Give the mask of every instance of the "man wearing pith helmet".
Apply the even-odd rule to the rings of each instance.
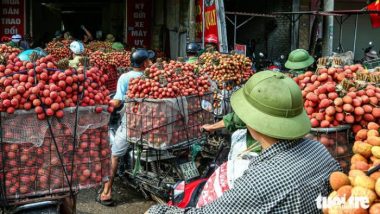
[[[290,53],[288,59],[285,64],[285,67],[290,70],[290,72],[294,75],[298,75],[304,73],[307,69],[309,67],[314,63],[314,58],[311,56],[309,54],[306,50],[302,49],[296,49]]]
[[[252,137],[260,143],[262,150],[258,156],[251,157],[249,166],[242,176],[234,182],[234,187],[215,201],[200,208],[189,208],[185,210],[174,207],[170,207],[163,205],[157,205],[148,210],[148,213],[277,213],[320,213],[315,200],[320,196],[327,196],[330,190],[328,180],[331,173],[340,169],[338,164],[323,145],[316,141],[303,138],[311,129],[310,121],[303,108],[302,94],[296,83],[290,78],[279,72],[263,71],[252,76],[243,88],[233,94],[231,98],[232,107],[235,112],[247,126],[248,131]]]

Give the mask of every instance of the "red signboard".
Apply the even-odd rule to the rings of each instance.
[[[235,45],[234,49],[237,54],[247,55],[246,54],[246,45],[236,44]]]
[[[205,11],[204,9],[205,15],[204,13],[205,20],[204,24],[206,25],[204,27],[205,31],[205,37],[206,39],[208,35],[214,34],[218,39],[218,37],[217,14],[215,2],[215,0],[205,0]],[[197,39],[198,41],[202,41],[202,29],[203,31],[202,24],[202,17],[203,19],[202,12],[203,0],[198,0],[197,3],[197,14],[196,18],[197,24]]]
[[[127,31],[128,44],[133,47],[140,47],[149,48],[151,40],[151,22],[152,0],[127,0],[127,26],[128,33]]]
[[[3,35],[10,36],[16,34],[24,35],[25,31],[25,16],[24,12],[25,8],[25,4],[24,0],[1,0],[0,3],[0,36],[5,36]]]

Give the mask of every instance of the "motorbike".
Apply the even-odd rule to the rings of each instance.
[[[70,200],[66,200],[71,196],[67,195],[52,197],[44,198],[36,198],[33,202],[25,204],[21,204],[14,207],[10,207],[12,208],[8,210],[4,213],[21,214],[36,214],[47,213],[51,214],[70,213],[75,213],[75,201],[74,203]]]
[[[361,61],[363,63],[367,61],[372,61],[370,60],[378,59],[379,57],[376,51],[375,49],[374,51],[374,45],[372,41],[371,42],[370,40],[369,45],[367,48],[363,49],[364,53],[364,55]]]
[[[269,70],[281,72],[282,71],[284,71],[285,56],[283,55],[282,54],[278,60],[273,60],[269,65],[267,69]]]
[[[20,200],[8,200],[0,193],[0,213],[23,214],[34,214],[47,213],[51,214],[70,213],[75,213],[76,205],[76,193],[71,194],[69,193],[65,193],[50,195],[51,194],[44,195],[40,195],[32,196],[26,199]]]
[[[255,72],[262,71],[266,69],[270,63],[270,61],[266,56],[264,53],[260,52],[258,55],[258,58],[253,52],[252,59],[252,63],[253,61],[252,68]]]
[[[170,195],[168,205],[172,206],[176,206],[180,208],[195,207],[199,199],[199,195],[202,191],[204,186],[211,175],[215,170],[220,165],[227,160],[228,153],[230,149],[226,140],[226,136],[222,136],[224,135],[219,133],[211,137],[208,143],[214,150],[211,157],[212,160],[209,163],[202,176],[194,180],[187,182],[184,180],[180,180],[172,186],[172,191]],[[206,147],[205,152],[210,148]]]
[[[181,208],[196,207],[200,199],[203,189],[211,174],[206,177],[203,177],[188,183],[184,181],[179,181],[173,188],[171,199],[168,203],[168,205],[177,207]],[[241,162],[242,161],[235,162],[238,156],[247,151],[246,140],[247,130],[240,129],[234,132],[231,136],[231,142],[229,143],[230,147],[220,147],[217,154],[214,157],[213,164],[214,162],[216,166],[220,166],[228,160],[231,165],[229,166],[239,171],[238,168],[242,169],[244,171],[248,165],[249,161]],[[210,180],[212,187],[208,186],[205,192],[216,191],[218,183],[212,183],[219,179],[215,178]],[[254,152],[249,152],[246,156],[256,156],[259,154]],[[228,158],[223,154],[223,150],[228,152]],[[239,177],[232,177],[226,178],[234,180]],[[219,168],[219,173],[224,173],[220,170]],[[207,198],[209,196],[202,196]],[[213,172],[217,169],[215,169],[211,172]],[[220,189],[217,191],[221,191]],[[201,204],[205,202],[203,201]]]
[[[271,62],[270,61],[266,56],[264,53],[260,52],[259,54],[258,67],[258,71],[261,71],[266,69]]]
[[[178,181],[185,181],[188,183],[210,175],[216,167],[216,161],[210,161],[224,144],[217,144],[209,139],[206,134],[197,142],[191,141],[182,143],[162,149],[156,149],[137,143],[131,143],[126,154],[119,163],[119,176],[124,184],[131,187],[141,193],[147,199],[151,198],[160,203],[165,203],[170,200],[171,194],[175,188]],[[115,134],[117,129],[120,125],[123,112],[125,112],[124,108],[119,108],[111,114],[109,129],[109,134],[111,145],[114,140]]]
[[[284,55],[282,55],[277,59],[272,60],[267,57],[264,53],[260,52],[258,55],[258,59],[257,60],[254,53],[253,56],[253,65],[252,65],[256,72],[257,71],[270,70],[275,71],[279,71],[279,72],[284,70],[284,65],[286,60]]]

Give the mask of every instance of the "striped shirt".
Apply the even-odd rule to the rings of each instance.
[[[155,205],[149,209],[149,213],[155,214],[162,213],[170,214],[185,213],[195,214],[228,213],[303,213],[322,213],[318,210],[316,199],[320,196],[327,196],[330,191],[330,187],[328,182],[330,173],[341,169],[338,164],[323,145],[316,141],[304,139],[289,141],[280,141],[263,151],[259,156],[253,157],[248,168],[240,178],[235,181],[234,188],[226,192],[219,198],[213,202],[201,208],[193,208],[181,209],[164,205]]]

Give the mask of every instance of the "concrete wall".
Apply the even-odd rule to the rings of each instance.
[[[125,8],[126,8],[125,2],[109,2],[111,3],[105,5],[103,8],[102,15],[103,13],[102,20],[102,24],[98,27],[104,32],[104,36],[109,33],[110,33],[116,36],[118,41],[122,41],[124,37],[125,32],[124,31],[124,22],[126,21],[125,16],[126,18],[126,12]]]
[[[375,45],[375,49],[378,51],[380,48],[380,28],[372,29],[370,21],[369,15],[360,15],[358,21],[358,26],[357,37],[355,58],[360,60],[363,56],[363,51],[362,49],[367,47],[369,41],[373,41]],[[343,27],[342,42],[344,50],[353,50],[355,22],[356,16],[354,15],[349,18],[344,24]],[[362,8],[366,6],[366,1],[345,1],[339,1],[335,2],[335,9],[338,10],[349,9],[353,9],[357,10]],[[338,47],[339,35],[339,28],[337,23],[335,20],[334,27],[334,48]]]
[[[236,42],[240,44],[246,44],[248,49],[247,54],[251,55],[252,53],[250,49],[250,43],[252,39],[256,40],[256,48],[255,53],[262,52],[267,53],[270,58],[278,58],[281,54],[287,55],[290,51],[290,23],[289,19],[285,17],[274,18],[256,17],[237,30],[237,37]],[[292,0],[287,0],[279,1],[277,0],[261,1],[225,0],[225,11],[234,12],[261,13],[268,13],[278,11],[291,11]],[[233,25],[227,20],[227,32],[229,47],[233,48]],[[249,17],[238,16],[238,25]],[[233,20],[234,20],[234,15],[227,15]]]
[[[372,29],[370,21],[369,15],[359,15],[358,22],[358,26],[356,48],[355,58],[360,60],[363,56],[363,51],[362,49],[367,47],[369,41],[373,41],[375,44],[375,49],[378,50],[380,49],[380,29]],[[354,42],[354,34],[356,15],[353,15],[346,20],[343,25],[342,42],[343,47],[345,51],[353,50]],[[305,48],[306,50],[309,46],[308,42],[310,38],[310,16],[303,15],[300,21],[300,48]],[[335,10],[360,10],[366,6],[366,2],[359,0],[339,0],[335,2]],[[339,44],[339,27],[338,22],[334,19],[334,37],[333,44],[334,49],[335,51]],[[301,10],[310,10],[309,4],[311,0],[302,1]]]
[[[282,55],[288,55],[290,51],[291,45],[290,43],[291,39],[291,26],[290,28],[291,23],[288,17],[279,17],[275,19],[276,23],[276,28],[269,34],[268,49],[268,56],[273,59],[278,59]],[[272,0],[273,10],[269,12],[282,11],[292,11],[292,0],[284,0],[280,1]]]
[[[165,17],[164,13],[165,1],[163,0],[156,0],[152,3],[154,3],[153,8],[153,17],[152,36],[152,48],[155,49],[160,49],[162,50],[164,46],[164,41],[165,27],[164,29],[165,23]]]
[[[166,19],[166,28],[168,31],[170,44],[170,58],[176,58],[180,56],[185,56],[185,51],[187,34],[188,22],[188,9],[189,5],[187,0],[166,0],[166,12],[167,10]]]
[[[125,1],[104,1],[102,8],[94,7],[94,13],[77,13],[70,15],[66,14],[62,15],[59,9],[50,8],[41,4],[41,3],[45,2],[49,3],[49,1],[37,0],[28,1],[27,8],[27,29],[28,31],[32,30],[35,41],[38,41],[46,37],[47,41],[53,38],[55,31],[61,29],[62,18],[68,18],[70,24],[74,29],[78,29],[81,24],[86,25],[95,37],[95,30],[102,30],[104,34],[112,33],[116,36],[118,40],[122,40],[124,32],[125,10]],[[81,11],[81,7],[85,10],[93,10],[85,7],[87,7],[85,2],[78,2],[76,6],[76,10]],[[59,2],[55,2],[59,5],[63,4]],[[32,23],[30,26],[30,19],[32,19]],[[99,1],[97,2],[101,3],[103,2]]]
[[[33,0],[31,4],[29,6],[31,7],[32,11],[32,17],[28,17],[33,19],[32,20],[32,26],[27,27],[32,30],[33,34],[33,38],[36,44],[37,43],[41,43],[43,39],[45,41],[52,39],[54,35],[55,31],[59,30],[61,25],[61,15],[59,11],[50,10],[45,6],[41,5],[41,1],[35,0]],[[30,23],[29,21],[28,24]],[[41,45],[43,44],[38,44]]]
[[[299,48],[301,48],[307,50],[309,49],[310,37],[310,16],[301,16],[300,20],[299,21]],[[302,4],[300,7],[300,11],[307,11],[310,9],[309,2],[308,0],[306,1],[302,1],[301,0]]]

